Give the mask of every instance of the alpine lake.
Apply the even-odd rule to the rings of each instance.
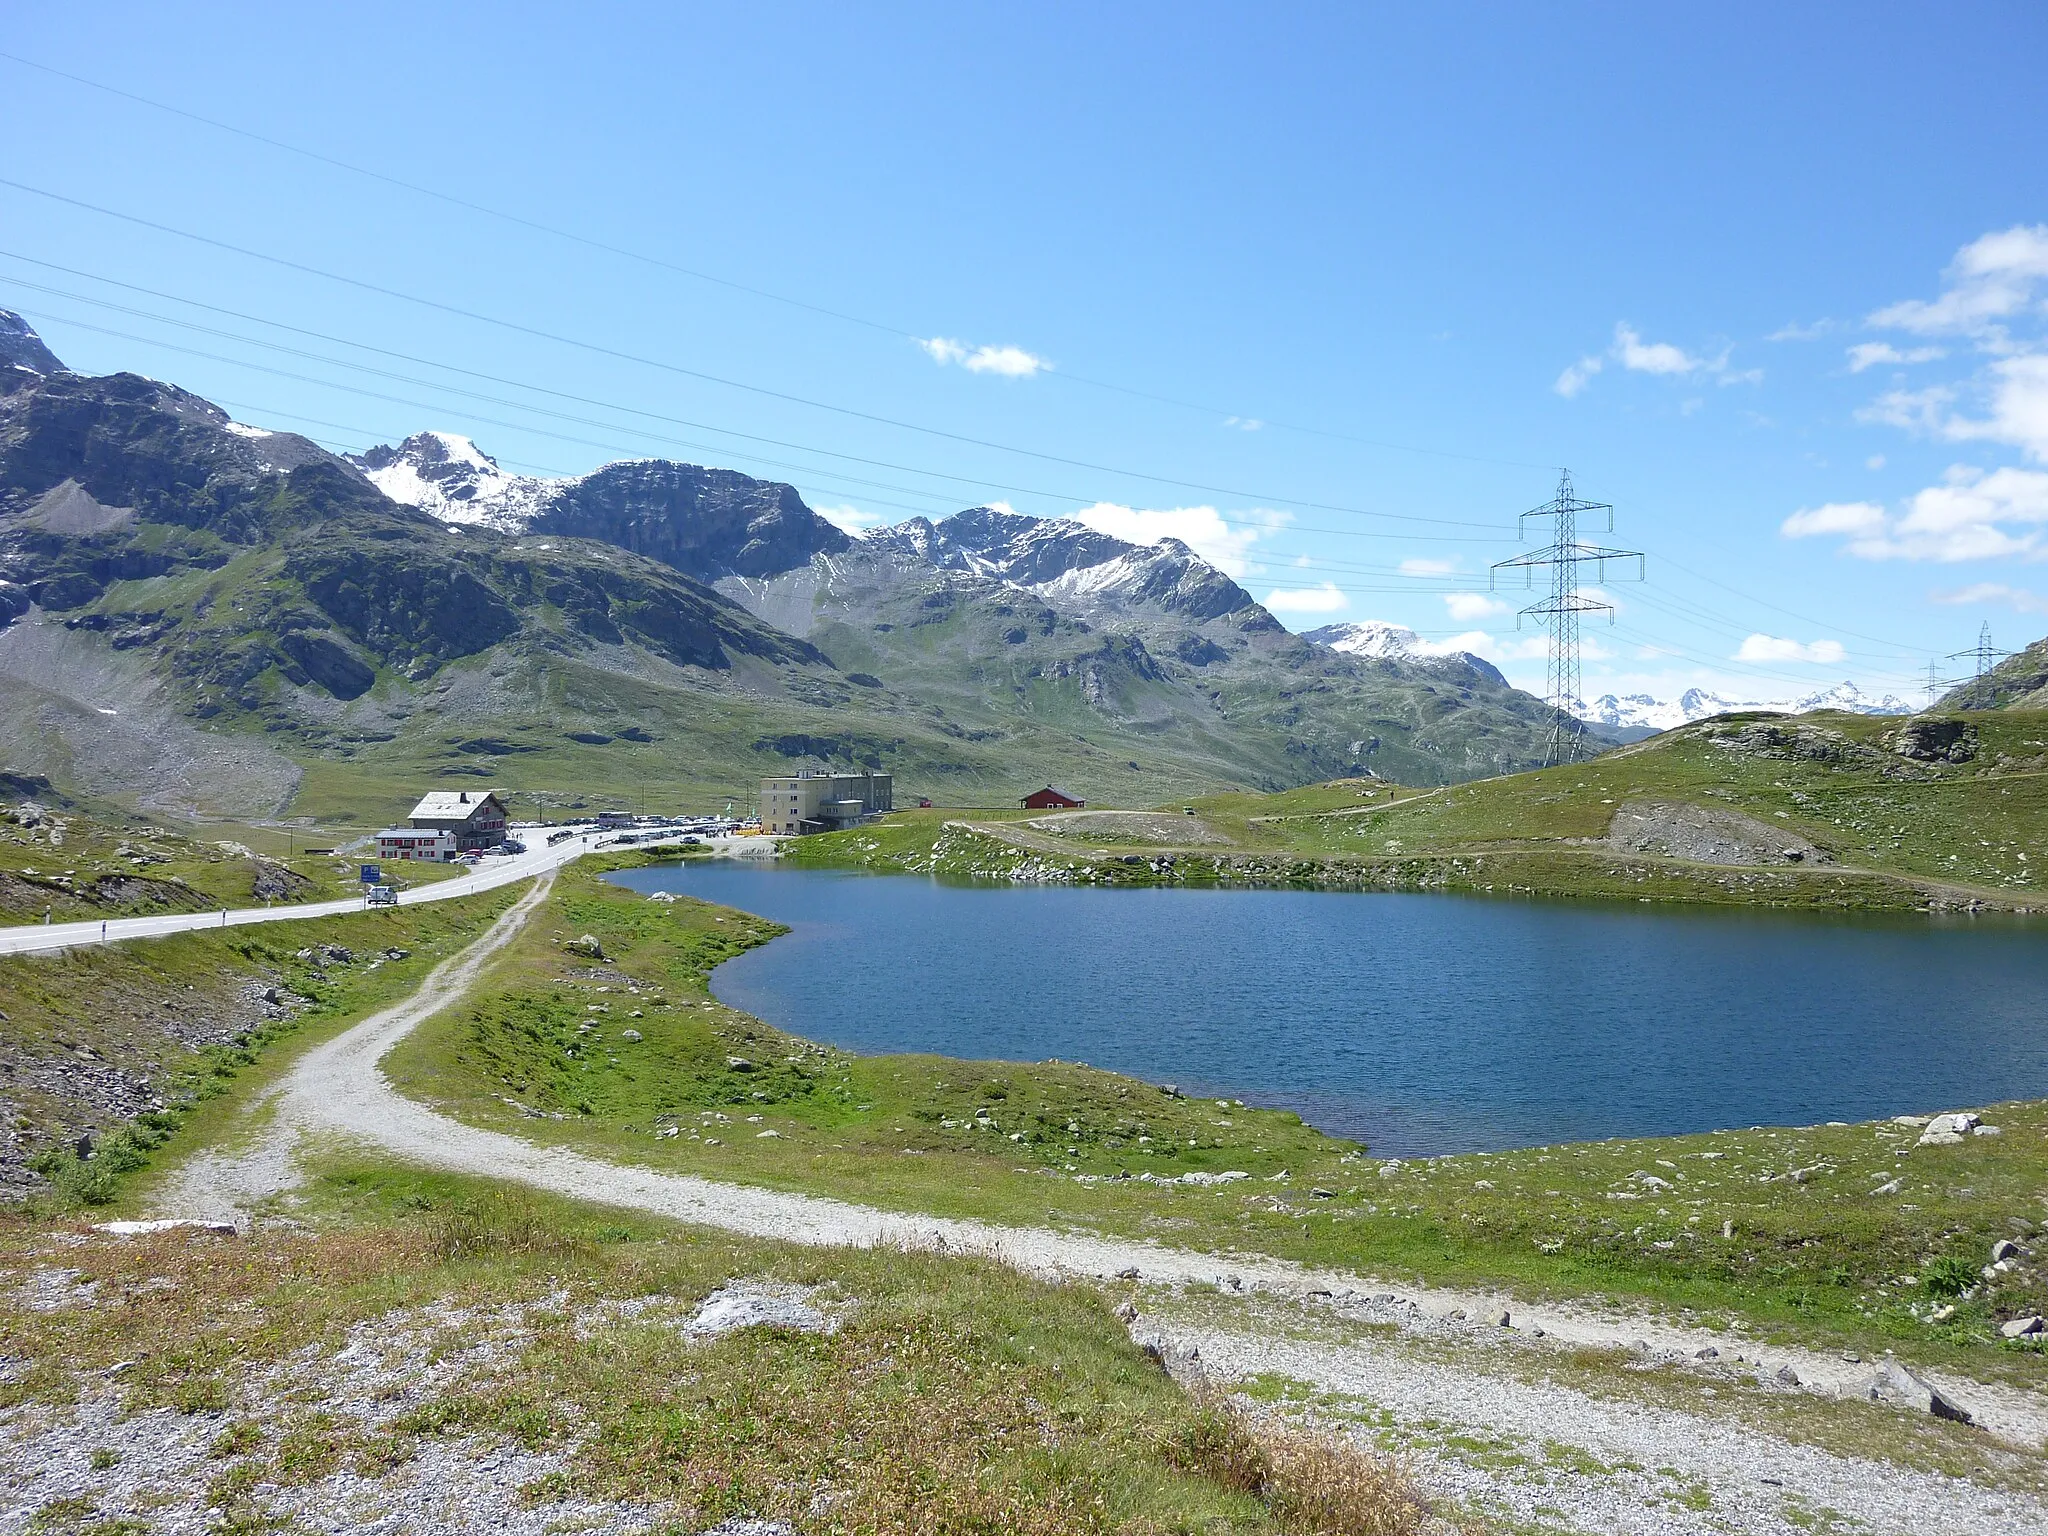
[[[1179,1086],[1184,1092],[1294,1110],[1324,1132],[1364,1141],[1376,1155],[1408,1157],[1738,1127],[1852,1121],[2048,1096],[2048,929],[2014,919],[1871,920],[1443,896],[1204,888],[1123,889],[971,883],[790,868],[767,860],[712,859],[619,872],[610,878],[638,892],[664,890],[749,911],[792,931],[719,967],[712,981],[718,999],[795,1034],[863,1053],[926,1052],[971,1059],[1070,1060]]]

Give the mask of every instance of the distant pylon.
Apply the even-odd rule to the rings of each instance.
[[[1553,710],[1543,766],[1579,760],[1584,731],[1574,712],[1581,702],[1579,620],[1582,613],[1605,612],[1613,623],[1614,606],[1580,591],[1580,567],[1593,563],[1597,581],[1604,581],[1607,561],[1634,558],[1638,563],[1638,581],[1645,575],[1645,558],[1642,552],[1610,549],[1579,542],[1576,525],[1579,513],[1605,512],[1608,532],[1613,528],[1612,504],[1586,502],[1575,496],[1569,469],[1564,469],[1553,501],[1521,514],[1520,528],[1532,517],[1553,519],[1553,542],[1541,549],[1494,564],[1489,570],[1490,589],[1502,570],[1520,568],[1531,586],[1535,568],[1548,566],[1552,571],[1550,596],[1519,611],[1516,628],[1526,616],[1548,629],[1547,699]]]
[[[1937,662],[1931,658],[1927,665],[1927,681],[1926,686],[1928,706],[1931,708],[1945,690],[1947,685],[1945,681],[1939,677]]]
[[[1951,653],[1944,659],[1966,659],[1974,662],[1974,675],[1980,678],[1993,668],[1997,662],[2012,653],[1995,647],[1992,642],[1990,624],[1986,621],[1981,624],[1977,643],[1974,647],[1955,653]]]

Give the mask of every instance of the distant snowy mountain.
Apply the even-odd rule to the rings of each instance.
[[[1890,694],[1874,699],[1849,680],[1824,690],[1792,699],[1736,700],[1699,688],[1688,689],[1674,701],[1658,699],[1648,694],[1604,695],[1587,704],[1582,701],[1572,713],[1589,722],[1624,729],[1665,730],[1720,714],[1739,712],[1774,712],[1798,715],[1824,709],[1871,715],[1901,715],[1914,713],[1915,706]]]
[[[1411,629],[1388,621],[1339,622],[1302,633],[1302,639],[1342,653],[1396,661],[1447,658],[1461,659],[1486,675],[1505,682],[1497,669],[1482,658],[1467,652],[1432,646]]]
[[[984,506],[961,512],[936,523],[922,517],[870,532],[861,542],[864,549],[915,561],[921,565],[993,579],[1024,588],[1064,612],[1093,621],[1139,610],[1164,612],[1199,621],[1252,612],[1258,605],[1241,587],[1179,540],[1168,538],[1149,546],[1135,545],[1068,519],[1043,519]]]
[[[391,499],[424,510],[445,522],[484,525],[511,532],[522,532],[553,489],[564,482],[508,474],[468,438],[454,434],[430,431],[415,434],[396,446],[378,445],[352,459],[378,489]]]

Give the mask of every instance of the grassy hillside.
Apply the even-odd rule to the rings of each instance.
[[[147,1167],[151,1154],[242,1077],[262,1071],[283,1045],[321,1037],[406,994],[439,961],[479,933],[516,893],[507,890],[419,906],[384,909],[369,914],[190,933],[51,953],[0,957],[0,1117],[10,1134],[0,1148],[0,1199],[56,1190],[67,1200],[98,1205],[115,1199],[122,1175]],[[77,1156],[80,1136],[89,1137],[90,1160]]]
[[[798,862],[1012,877],[1023,865],[1040,878],[1132,883],[1238,880],[1779,905],[1908,909],[1986,906],[2038,910],[2048,893],[2048,714],[2001,711],[1908,719],[1849,715],[1731,716],[1682,728],[1577,765],[1425,791],[1358,779],[1270,795],[1228,794],[1165,805],[1166,819],[1133,817],[1121,836],[1100,820],[926,813],[897,817],[884,826],[804,840],[789,851]],[[1172,817],[1194,809],[1179,838]]]

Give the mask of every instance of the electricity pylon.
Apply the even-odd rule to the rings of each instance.
[[[1580,615],[1605,612],[1612,624],[1615,606],[1580,590],[1580,567],[1594,565],[1596,581],[1604,581],[1607,561],[1636,559],[1639,580],[1645,579],[1646,561],[1642,552],[1610,549],[1578,541],[1577,522],[1580,513],[1605,513],[1607,532],[1613,529],[1613,506],[1576,498],[1569,469],[1561,470],[1558,491],[1551,502],[1521,514],[1518,532],[1530,518],[1553,518],[1553,541],[1544,548],[1493,564],[1489,573],[1490,590],[1502,570],[1521,569],[1531,587],[1535,569],[1546,566],[1552,571],[1549,596],[1518,611],[1517,630],[1526,616],[1548,630],[1547,700],[1554,710],[1545,749],[1544,767],[1579,760],[1585,732],[1574,711],[1580,704]]]
[[[1981,626],[1977,644],[1973,647],[1948,655],[1945,659],[1973,660],[1975,668],[1974,676],[1981,678],[1995,666],[1997,662],[2013,653],[1993,647],[1990,626],[1986,620]]]

